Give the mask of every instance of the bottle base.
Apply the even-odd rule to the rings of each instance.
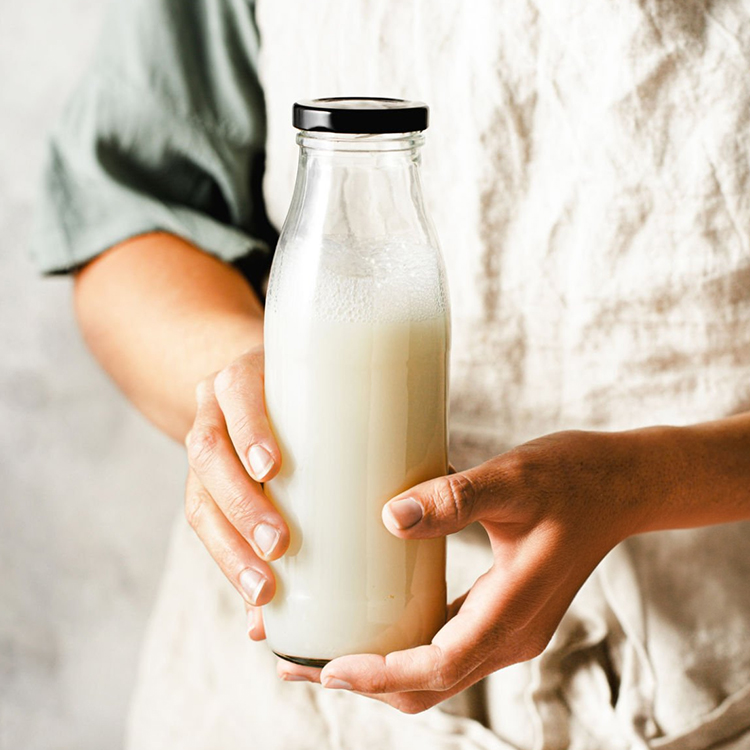
[[[273,651],[276,656],[289,662],[303,666],[318,668],[322,668],[329,663],[330,659],[319,659],[299,657],[288,655]]]

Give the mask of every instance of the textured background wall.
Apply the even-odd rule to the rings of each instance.
[[[73,320],[69,279],[38,279],[26,256],[45,136],[94,48],[105,2],[101,0],[0,1],[0,378],[0,749],[5,750],[83,750],[119,747],[138,647],[158,581],[170,520],[179,511],[184,472],[181,451],[131,410],[86,353]]]

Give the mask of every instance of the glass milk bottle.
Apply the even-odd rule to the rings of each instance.
[[[304,665],[321,666],[337,656],[354,653],[385,653],[428,643],[445,621],[445,540],[400,540],[389,533],[381,520],[382,507],[392,497],[418,483],[447,473],[446,410],[450,324],[446,278],[434,231],[425,211],[420,183],[419,154],[429,109],[422,103],[390,99],[357,98],[302,101],[294,105],[293,116],[300,152],[296,186],[274,259],[267,296],[265,324],[265,392],[268,415],[282,454],[282,470],[264,489],[289,524],[292,542],[286,555],[273,565],[278,591],[263,613],[269,645],[278,656]]]

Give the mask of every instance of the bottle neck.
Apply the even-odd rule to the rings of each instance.
[[[303,131],[296,136],[300,151],[297,181],[287,224],[294,234],[314,240],[328,237],[340,240],[355,239],[400,238],[431,245],[432,228],[425,214],[419,171],[420,148],[424,141],[422,133],[372,135],[323,133]]]
[[[358,134],[336,133],[309,131],[302,131],[297,134],[297,142],[301,149],[314,153],[329,152],[335,152],[342,155],[347,154],[407,154],[414,158],[418,158],[418,149],[424,144],[424,135],[420,132],[393,134]]]

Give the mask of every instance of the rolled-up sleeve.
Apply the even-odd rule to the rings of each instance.
[[[65,109],[49,141],[32,251],[34,262],[43,273],[59,273],[74,270],[107,249],[131,237],[153,231],[168,231],[229,262],[255,253],[268,255],[268,228],[260,190],[265,138],[265,112],[256,67],[259,40],[253,14],[253,3],[242,0],[116,0],[110,11],[98,52]]]

